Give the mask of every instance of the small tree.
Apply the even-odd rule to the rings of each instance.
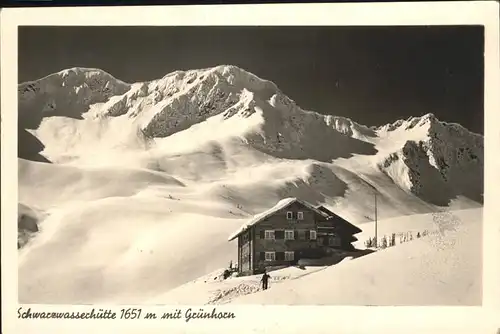
[[[394,233],[392,233],[391,238],[391,246],[395,246],[396,242],[395,239],[396,241],[396,234]]]
[[[381,241],[381,248],[383,249],[387,248],[388,244],[387,246],[387,239],[385,235],[384,236]]]
[[[223,278],[224,280],[228,278],[229,278],[229,277],[231,274],[230,270],[226,269],[225,269],[223,273]]]
[[[420,238],[421,236],[420,232],[417,233],[417,238]]]
[[[369,237],[368,240],[365,241],[365,245],[368,249],[369,248],[373,247],[373,242],[372,238]]]
[[[411,231],[409,232],[410,234],[409,239],[410,241],[413,240],[413,236]]]

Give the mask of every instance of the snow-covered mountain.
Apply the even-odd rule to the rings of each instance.
[[[173,72],[158,80],[129,85],[100,70],[76,68],[62,71],[39,80],[20,85],[19,90],[20,123],[26,128],[33,128],[33,121],[56,115],[73,118],[80,118],[90,109],[94,110],[89,117],[104,119],[101,123],[106,123],[109,119],[124,116],[129,120],[124,129],[121,123],[121,135],[99,140],[99,144],[113,142],[127,134],[126,146],[133,140],[135,144],[148,142],[148,139],[167,137],[209,120],[218,120],[217,125],[223,128],[218,134],[240,137],[257,150],[279,158],[294,159],[310,159],[326,162],[355,155],[372,155],[376,153],[375,144],[390,143],[390,148],[385,146],[383,160],[378,163],[379,168],[399,186],[435,204],[446,205],[446,200],[441,200],[442,195],[434,196],[436,181],[447,194],[446,198],[463,195],[477,202],[482,201],[483,158],[483,137],[473,133],[459,125],[440,122],[431,114],[399,121],[377,128],[370,128],[343,117],[322,115],[301,109],[272,83],[234,66],[220,66],[210,69]],[[56,138],[50,133],[44,134],[42,129],[37,137],[44,143],[52,141],[52,146],[60,146],[60,131]],[[74,138],[69,138],[69,143],[87,145],[88,143],[75,142]],[[56,161],[62,157],[47,156]],[[66,151],[73,151],[71,144]]]
[[[125,116],[129,124],[121,124],[121,132],[131,132],[135,135],[139,134],[146,138],[165,138],[215,117],[225,137],[232,136],[242,137],[252,146],[262,152],[271,154],[275,157],[294,159],[312,159],[328,162],[335,158],[346,157],[356,154],[375,154],[374,145],[343,134],[347,129],[343,119],[328,117],[315,113],[304,111],[278,89],[276,85],[234,66],[220,66],[214,68],[171,73],[158,80],[130,85],[125,84],[102,71],[81,69],[66,70],[31,83],[20,85],[20,115],[64,116],[72,118],[90,117],[100,119],[105,123],[114,118]],[[338,144],[319,147],[319,141],[334,142]],[[51,140],[40,133],[39,138],[46,144]],[[112,138],[107,138],[106,142],[117,141]],[[21,123],[33,124],[23,119]],[[82,115],[91,108],[89,115]]]
[[[441,122],[432,114],[428,114],[422,117],[417,117],[383,127],[378,130],[379,135],[398,136],[404,136],[412,131],[420,134],[420,138],[416,137],[406,140],[401,147],[388,155],[378,165],[381,170],[393,179],[395,183],[431,203],[443,206],[447,205],[446,199],[461,195],[465,196],[477,202],[482,202],[483,186],[484,155],[483,136],[472,133],[460,125]]]
[[[20,252],[20,299],[26,302],[91,302],[101,300],[125,300],[131,302],[148,298],[219,268],[233,258],[237,247],[227,242],[227,236],[246,219],[272,206],[284,197],[298,197],[314,204],[324,204],[357,225],[373,220],[373,193],[378,192],[379,219],[444,210],[481,207],[483,188],[483,137],[455,124],[441,123],[431,113],[379,127],[367,127],[345,117],[326,115],[302,109],[273,83],[237,67],[224,65],[205,69],[172,72],[157,80],[141,83],[125,83],[98,69],[72,68],[19,86],[19,202],[25,212],[36,212],[37,232],[30,231],[29,241]],[[86,290],[76,288],[85,281],[90,287]],[[182,258],[172,256],[180,249],[184,252]],[[68,284],[54,284],[62,278]]]
[[[39,121],[41,117],[52,116],[62,116],[80,118],[83,113],[87,112],[90,105],[95,103],[104,102],[113,96],[124,94],[130,89],[130,85],[116,79],[109,74],[99,69],[73,68],[52,74],[38,80],[24,83],[19,85],[18,90],[18,111],[19,117],[23,122],[24,126],[29,127],[32,123],[36,128],[36,124],[32,121]]]

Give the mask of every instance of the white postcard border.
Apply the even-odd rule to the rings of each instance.
[[[500,313],[500,215],[498,179],[500,168],[500,131],[499,96],[500,88],[498,3],[490,1],[478,2],[458,2],[331,4],[297,4],[201,6],[187,6],[43,8],[4,9],[1,13],[1,113],[2,194],[1,198],[2,240],[2,325],[4,333],[100,332],[105,333],[113,332],[128,333],[136,332],[161,333],[176,331],[203,332],[225,331],[252,332],[297,332],[311,331],[315,333],[363,333],[382,330],[386,333],[415,332],[493,333],[500,324],[496,319]],[[485,185],[483,251],[483,307],[376,307],[308,306],[217,306],[217,310],[234,312],[236,319],[231,320],[164,321],[158,320],[57,320],[21,321],[17,319],[17,308],[30,306],[17,304],[17,248],[16,244],[17,194],[17,28],[21,25],[158,25],[356,25],[360,26],[379,25],[485,25]],[[92,308],[108,308],[118,312],[123,306],[31,305],[40,311],[61,310],[77,311]],[[159,314],[179,308],[175,306],[149,306],[141,307]],[[183,312],[190,307],[182,306]],[[212,307],[202,307],[208,311]]]

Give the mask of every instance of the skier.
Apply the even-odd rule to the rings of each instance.
[[[261,280],[262,284],[263,291],[264,289],[265,291],[268,287],[268,281],[270,277],[264,269],[264,273]]]

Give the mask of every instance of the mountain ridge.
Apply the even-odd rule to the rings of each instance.
[[[274,82],[260,78],[254,74],[236,66],[232,65],[217,65],[219,66],[188,70],[178,70],[165,74],[162,78],[139,82],[127,83],[117,78],[108,72],[98,68],[76,67],[66,69],[53,73],[47,75],[41,78],[23,82],[18,84],[20,95],[20,100],[23,100],[22,89],[60,75],[63,79],[71,76],[71,74],[79,74],[84,76],[91,74],[110,79],[130,89],[135,85],[144,85],[157,84],[161,81],[170,78],[179,76],[192,78],[193,74],[216,72],[223,72],[244,73],[254,78],[267,83],[273,87],[278,92],[284,95],[289,102],[295,104],[295,102],[287,96],[278,88]],[[378,126],[369,126],[363,125],[346,116],[328,115],[324,116],[347,123],[351,123],[352,127],[360,127],[369,132],[382,132],[393,131],[403,126],[407,128],[412,128],[416,125],[425,121],[429,121],[433,124],[439,123],[463,128],[473,135],[484,136],[471,131],[460,124],[441,121],[432,113],[427,113],[420,116],[412,116],[406,119],[398,119],[393,122]],[[305,112],[317,112],[303,109]],[[125,95],[128,91],[119,95]],[[91,75],[86,77],[93,77]]]
[[[237,139],[257,150],[274,158],[299,160],[310,159],[326,163],[348,159],[356,161],[355,156],[370,157],[371,164],[404,190],[430,200],[433,204],[444,205],[439,199],[432,199],[434,186],[439,183],[448,193],[447,199],[465,191],[454,189],[458,183],[460,188],[475,189],[467,194],[475,201],[482,201],[483,136],[472,132],[459,124],[442,122],[430,113],[376,127],[363,125],[343,116],[325,115],[301,108],[272,82],[233,65],[220,65],[214,67],[171,72],[158,79],[145,82],[125,83],[102,70],[90,68],[70,68],[20,86],[20,104],[25,106],[22,116],[42,108],[40,123],[48,124],[50,116],[64,116],[80,120],[94,128],[97,145],[102,145],[105,138],[111,148],[131,145],[135,148],[144,148],[177,138],[189,138],[188,134],[210,140],[209,136],[216,135],[222,141]],[[54,147],[57,141],[48,132],[50,125],[25,127],[34,128],[38,142]],[[57,110],[57,102],[51,113],[46,113],[51,100],[68,100],[66,114]],[[68,134],[84,132],[89,133],[78,121],[62,125],[71,129]],[[38,85],[41,98],[29,88]],[[429,174],[432,181],[422,181],[422,173]],[[41,87],[44,80],[49,80],[48,88]],[[69,137],[67,141],[82,144]],[[65,152],[73,152],[71,144]],[[336,143],[324,146],[320,143]],[[210,128],[219,129],[211,133]],[[470,175],[464,178],[464,171]]]

